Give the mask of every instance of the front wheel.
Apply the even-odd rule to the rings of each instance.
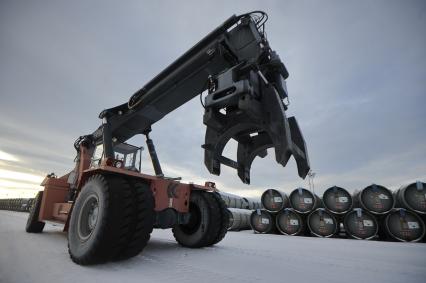
[[[189,220],[187,224],[176,225],[173,229],[173,234],[177,242],[185,247],[198,248],[212,245],[217,243],[225,237],[229,220],[227,216],[226,208],[221,198],[217,197],[215,193],[200,191],[192,191],[190,196],[189,213]]]
[[[33,204],[30,210],[28,218],[26,225],[26,232],[31,233],[41,233],[45,225],[45,223],[40,221],[38,221],[41,205],[43,193],[43,191],[40,191],[36,196]]]
[[[108,261],[128,258],[136,255],[142,250],[149,238],[153,223],[153,199],[149,187],[138,184],[133,184],[128,180],[119,176],[95,175],[88,179],[77,198],[71,216],[68,235],[69,254],[74,262],[83,265],[100,263]]]

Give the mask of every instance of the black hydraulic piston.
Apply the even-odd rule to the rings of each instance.
[[[155,148],[153,141],[149,138],[149,134],[147,132],[145,133],[146,137],[146,142],[147,146],[151,159],[156,176],[164,176]]]
[[[103,119],[102,130],[102,136],[104,148],[104,153],[106,158],[114,158],[114,151],[113,146],[111,133],[110,129],[110,125],[107,120],[107,118],[105,118]]]

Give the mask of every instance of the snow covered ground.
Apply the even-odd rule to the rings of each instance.
[[[101,283],[112,282],[217,282],[293,282],[297,283],[310,282],[355,282],[359,283],[378,282],[406,282],[426,282],[426,244],[413,244],[335,239],[324,239],[304,237],[288,237],[276,235],[257,235],[250,231],[240,232],[229,232],[224,240],[216,246],[202,249],[189,249],[181,247],[175,242],[170,230],[155,230],[147,247],[140,255],[130,260],[87,267],[79,266],[73,263],[68,257],[66,234],[62,233],[60,226],[46,225],[45,230],[42,234],[28,234],[24,230],[27,213],[0,211],[0,283],[19,282],[97,282]]]

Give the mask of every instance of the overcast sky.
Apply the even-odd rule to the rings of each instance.
[[[295,1],[0,1],[0,196],[31,195],[39,188],[35,185],[45,174],[53,171],[60,175],[72,169],[75,152],[72,145],[77,136],[93,132],[101,122],[97,117],[101,110],[123,103],[139,88],[204,36],[230,16],[260,9],[270,14],[266,29],[271,46],[280,54],[290,73],[287,83],[291,103],[288,115],[296,115],[307,143],[312,168],[316,175],[314,182],[318,193],[333,185],[339,185],[354,191],[375,182],[393,188],[418,179],[426,181],[426,1]],[[184,177],[185,181],[203,182],[207,180],[215,181],[222,190],[245,195],[255,195],[267,188],[279,188],[289,192],[297,186],[308,187],[308,181],[298,178],[294,160],[285,168],[275,162],[273,151],[264,159],[257,158],[252,165],[250,186],[242,184],[234,170],[223,167],[221,176],[210,175],[204,166],[201,145],[204,141],[205,128],[202,122],[203,110],[197,97],[153,126],[152,136],[166,175]],[[150,161],[145,151],[143,171],[152,172]],[[236,158],[235,143],[225,149],[228,156]],[[143,144],[143,138],[135,138],[133,142]]]

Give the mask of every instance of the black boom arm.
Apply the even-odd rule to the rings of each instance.
[[[111,140],[110,146],[113,142],[124,142],[137,134],[142,134],[149,130],[151,126],[166,115],[207,89],[208,93],[204,100],[205,112],[203,122],[207,126],[204,147],[205,153],[205,164],[210,173],[219,175],[221,164],[237,169],[239,176],[244,183],[250,183],[250,168],[255,156],[265,157],[267,148],[275,148],[276,161],[285,166],[292,154],[296,159],[299,175],[304,179],[309,171],[309,163],[305,142],[294,117],[287,118],[285,112],[287,108],[284,102],[287,96],[285,80],[288,76],[288,72],[278,56],[270,47],[264,33],[264,25],[268,16],[263,12],[257,11],[247,14],[231,17],[199,42],[134,94],[127,103],[102,111],[99,116],[105,123],[93,134],[94,140],[105,142],[105,133]],[[237,161],[231,160],[221,155],[224,147],[231,138],[238,142]]]

